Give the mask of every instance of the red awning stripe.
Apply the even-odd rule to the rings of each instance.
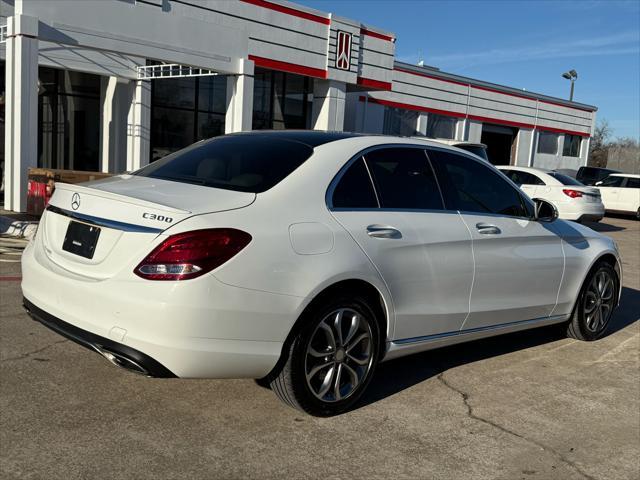
[[[285,14],[305,19],[326,25],[330,25],[330,18],[320,16],[306,12],[282,5],[264,0],[242,0],[243,2],[275,11]]]
[[[276,70],[292,73],[324,79],[326,79],[328,75],[327,70],[310,67],[272,59],[270,59],[253,55],[249,55],[248,58],[254,62],[256,66]]]

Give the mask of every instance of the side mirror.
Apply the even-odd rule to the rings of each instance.
[[[603,181],[599,181],[595,183],[595,186],[599,186],[603,184]]]
[[[551,203],[545,200],[536,197],[533,201],[535,205],[535,220],[541,222],[551,222],[555,221],[558,217],[558,212],[556,207]]]

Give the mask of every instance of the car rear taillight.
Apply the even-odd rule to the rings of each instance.
[[[563,193],[568,196],[572,198],[579,198],[583,196],[583,192],[571,189],[563,189]]]
[[[226,262],[248,245],[253,237],[247,233],[239,230],[228,228],[198,230],[172,235],[159,245],[135,268],[134,273],[143,278],[150,280],[185,280],[200,276],[212,270]]]

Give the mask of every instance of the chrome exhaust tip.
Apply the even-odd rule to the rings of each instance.
[[[143,367],[136,362],[116,352],[111,351],[101,346],[93,345],[94,349],[109,362],[118,367],[144,376],[151,377],[151,374]]]

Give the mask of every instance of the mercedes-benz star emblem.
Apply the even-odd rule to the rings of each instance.
[[[73,209],[73,210],[77,210],[80,206],[80,196],[78,193],[74,193],[72,197],[71,205]]]

